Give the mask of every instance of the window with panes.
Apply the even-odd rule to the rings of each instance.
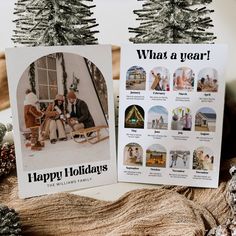
[[[48,55],[37,60],[36,65],[36,79],[37,93],[39,100],[40,104],[42,108],[48,105],[48,103],[52,102],[55,98],[58,92],[57,73],[56,56],[54,55]]]

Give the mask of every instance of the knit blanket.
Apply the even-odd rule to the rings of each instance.
[[[210,229],[226,222],[227,218],[230,217],[230,211],[225,198],[229,176],[227,171],[232,163],[236,163],[236,158],[226,163],[221,171],[221,180],[218,189],[205,189],[185,187],[180,187],[164,186],[156,189],[145,189],[132,191],[127,193],[117,200],[112,202],[98,200],[86,197],[65,193],[50,195],[22,200],[17,197],[17,182],[16,177],[12,176],[0,182],[0,202],[16,209],[20,215],[24,235],[45,235],[77,235],[105,235],[109,236],[122,235],[157,235],[162,236],[205,235]]]

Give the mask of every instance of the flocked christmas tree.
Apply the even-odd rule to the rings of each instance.
[[[92,0],[18,0],[16,4],[15,13],[17,17],[15,21],[16,27],[12,39],[15,44],[22,44],[31,46],[44,45],[72,45],[93,44],[97,44],[97,39],[94,35],[99,31],[93,30],[97,26],[95,18],[92,18],[91,8],[95,5],[86,5],[85,2],[92,2]]]
[[[208,30],[213,27],[212,20],[209,15],[214,11],[207,8],[207,4],[211,4],[212,0],[137,0],[140,1],[145,1],[142,9],[133,11],[138,16],[137,19],[140,23],[139,27],[133,28],[129,28],[129,32],[136,35],[129,40],[134,43],[212,43],[215,38],[214,33]]]

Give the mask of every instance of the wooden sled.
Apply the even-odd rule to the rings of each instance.
[[[96,126],[94,127],[87,128],[83,128],[81,129],[76,131],[72,131],[71,136],[72,136],[74,141],[78,143],[83,143],[87,142],[93,144],[95,144],[101,141],[109,138],[109,135],[107,135],[103,137],[101,137],[101,132],[100,134],[101,129],[108,129],[108,126]],[[85,138],[82,140],[80,140],[74,136],[77,135],[82,136]],[[92,134],[90,137],[91,133],[95,133],[97,135]]]

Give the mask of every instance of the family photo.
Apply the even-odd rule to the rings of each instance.
[[[189,168],[190,158],[190,151],[185,148],[182,148],[182,149],[178,147],[179,148],[172,149],[170,152],[170,158],[169,167],[172,168],[183,169],[187,169]]]
[[[141,67],[137,66],[133,66],[127,71],[126,78],[126,90],[145,90],[146,88],[146,74],[145,70]]]
[[[170,79],[170,75],[168,69],[167,69],[163,67],[157,67],[153,69],[152,69],[150,73],[149,78],[150,90],[165,91],[170,91],[170,85],[169,83]]]
[[[199,72],[197,84],[197,92],[218,92],[218,85],[219,87],[218,80],[218,73],[215,69],[211,68],[205,68]]]
[[[191,131],[192,125],[192,119],[191,110],[189,108],[185,107],[178,107],[172,111],[172,115],[171,128],[172,130],[176,130]]]
[[[148,129],[166,130],[168,129],[168,112],[166,108],[162,106],[154,106],[149,110],[148,115]]]
[[[200,147],[196,149],[195,149],[193,153],[193,169],[200,170],[213,170],[214,162],[214,154],[212,150],[210,148],[206,147]]]
[[[176,91],[184,91],[189,92],[193,91],[194,87],[194,83],[195,75],[192,69],[191,69],[187,67],[182,67],[178,69],[177,69],[173,75],[173,90]]]
[[[142,166],[143,160],[143,150],[141,146],[139,144],[135,143],[130,143],[126,145],[124,149],[124,159],[123,164],[129,166]]]
[[[107,88],[105,80],[101,72],[93,63],[77,54],[65,53],[55,53],[40,58],[31,64],[25,71],[20,79],[17,90],[18,109],[20,128],[24,170],[31,170],[98,161],[109,159],[109,140]]]

